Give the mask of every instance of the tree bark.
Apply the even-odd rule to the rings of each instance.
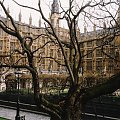
[[[73,106],[68,106],[66,109],[65,108],[61,117],[62,119],[60,120],[81,120],[81,117],[82,111],[80,107],[80,104]]]

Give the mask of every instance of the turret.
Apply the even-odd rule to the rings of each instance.
[[[29,21],[29,25],[32,25],[32,17],[30,13]]]
[[[53,0],[52,9],[52,14],[57,13],[59,14],[59,7],[58,0]]]
[[[60,16],[59,11],[59,7],[58,0],[53,0],[52,9],[50,19],[51,23],[54,28],[58,28],[59,26],[59,20]]]
[[[7,12],[9,15],[10,13],[9,6],[8,5]],[[6,16],[7,18],[9,17],[7,16]]]
[[[84,33],[87,33],[87,29],[85,25],[84,28]]]
[[[120,4],[119,6],[117,16],[117,23],[120,24]]]
[[[93,31],[96,32],[96,25],[94,23],[93,27]]]
[[[19,22],[21,22],[22,17],[21,10],[18,17],[19,17]]]
[[[41,18],[39,18],[39,27],[41,27]]]
[[[103,24],[103,28],[106,29],[106,24],[104,20]]]

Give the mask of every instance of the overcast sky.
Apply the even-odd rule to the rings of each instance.
[[[15,20],[18,20],[18,15],[21,10],[22,18],[22,22],[29,23],[29,18],[31,13],[32,19],[32,24],[38,26],[38,22],[41,16],[40,17],[40,13],[36,12],[37,11],[30,10],[26,8],[20,7],[17,5],[11,0],[4,0],[4,3],[7,9],[8,6],[10,10],[10,14],[12,15]],[[53,0],[41,0],[41,6],[44,13],[46,17],[47,18],[48,18]],[[15,0],[19,3],[25,5],[31,6],[37,8],[38,8],[38,0]],[[62,7],[67,8],[68,8],[68,0],[60,0],[62,5]],[[79,6],[81,2],[82,4],[82,1],[84,1],[84,4],[90,0],[76,0],[78,3],[79,1]],[[79,27],[83,29],[84,29],[83,24],[84,23],[80,22]],[[2,10],[0,7],[0,12],[2,16],[4,15]],[[88,24],[90,28],[90,30],[93,25]],[[82,16],[81,18],[80,16],[80,20],[83,20]],[[62,23],[63,25],[60,26],[64,26],[64,24]],[[98,1],[100,0],[95,0]],[[89,10],[88,11],[89,13]],[[42,22],[43,24],[43,21]]]
[[[39,13],[35,11],[20,7],[17,5],[11,0],[4,0],[4,3],[7,8],[8,6],[10,10],[10,14],[15,18],[13,19],[18,20],[18,15],[21,10],[22,16],[22,22],[29,23],[29,18],[30,14],[31,14],[33,22],[32,20],[32,24],[34,25],[38,25],[38,22],[40,17],[40,13]],[[41,0],[41,6],[44,13],[47,18],[48,18],[50,11],[52,2],[54,1],[52,0]],[[38,0],[15,0],[19,3],[25,5],[31,6],[35,8],[38,8]],[[64,8],[65,7],[66,7],[67,4],[68,6],[68,0],[61,0],[61,2]],[[0,9],[0,13],[3,15],[4,15],[2,9]]]
[[[39,13],[32,10],[26,8],[20,7],[17,5],[11,0],[3,0],[6,2],[4,3],[7,8],[9,7],[10,11],[10,13],[16,21],[17,19],[18,21],[18,16],[20,11],[21,11],[22,17],[22,22],[29,23],[29,18],[31,13],[32,19],[32,24],[34,25],[38,25],[39,17],[40,19],[40,14]],[[18,3],[25,5],[31,6],[37,8],[38,8],[38,7],[37,3],[38,5],[38,0],[17,0]],[[45,6],[44,9],[45,7],[44,11],[46,11],[45,14],[46,12],[46,16],[48,16],[48,11],[47,13],[48,6],[47,8],[44,4],[41,6]]]
[[[32,24],[38,26],[38,22],[40,18],[40,13],[36,12],[35,11],[24,8],[17,5],[11,0],[4,0],[4,3],[7,9],[8,6],[10,10],[10,13],[16,21],[17,19],[18,21],[18,15],[21,10],[22,16],[22,22],[29,23],[29,17],[31,13],[32,19]],[[53,0],[41,0],[41,6],[44,13],[47,18],[49,17],[50,9],[51,9],[51,5],[53,2]],[[16,0],[17,2],[23,5],[26,5],[31,6],[37,8],[38,8],[38,0]],[[68,1],[70,0],[60,0],[61,3],[63,8],[68,8]],[[2,9],[0,9],[0,12],[2,16],[4,15]],[[60,26],[63,26],[65,25],[65,23],[62,25]],[[81,2],[84,1],[84,0],[81,0]],[[80,0],[75,0],[78,1]],[[87,1],[89,0],[86,0]]]

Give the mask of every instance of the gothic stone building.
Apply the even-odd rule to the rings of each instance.
[[[82,55],[85,55],[83,59],[83,64],[82,62],[83,68],[83,74],[90,74],[88,73],[98,74],[96,73],[102,74],[103,72],[108,73],[106,74],[110,76],[114,73],[114,67],[115,63],[113,59],[111,59],[105,55],[101,52],[101,48],[98,48],[96,49],[92,52],[93,49],[101,44],[102,41],[101,40],[91,41],[91,39],[94,39],[98,37],[98,35],[104,30],[96,30],[96,28],[97,27],[93,26],[93,31],[91,32],[87,32],[86,27],[84,29],[84,33],[80,33],[80,31],[81,30],[77,29],[77,35],[81,43],[81,49]],[[23,37],[24,36],[30,35],[34,38],[37,38],[37,39],[33,42],[32,49],[32,50],[36,50],[39,47],[43,45],[48,41],[49,41],[49,38],[45,36],[41,36],[38,39],[37,36],[41,34],[46,34],[45,29],[46,28],[41,27],[41,20],[38,21],[39,27],[33,26],[32,23],[32,17],[30,14],[29,20],[29,24],[22,23],[21,18],[22,20],[22,15],[20,11],[18,18],[19,16],[19,20],[15,22],[19,30]],[[69,33],[68,29],[67,29],[60,27],[59,22],[60,15],[59,10],[58,0],[53,0],[52,9],[51,14],[49,20],[53,26],[57,30],[58,34],[59,37],[64,40],[68,40],[69,38]],[[11,53],[15,50],[14,49],[20,48],[19,44],[17,40],[14,36],[9,35],[6,33],[0,28],[0,54],[8,54],[10,51]],[[64,72],[65,72],[65,68],[59,65],[51,59],[43,59],[40,61],[36,58],[34,60],[37,68],[39,72],[43,71],[44,72],[49,70],[47,69],[51,69],[53,71],[52,72],[60,70]],[[59,48],[51,43],[49,44],[47,44],[40,52],[42,57],[47,56],[49,56],[54,57],[60,60],[61,64],[63,61],[61,61],[63,58],[63,57],[58,49]],[[110,45],[106,45],[104,48],[106,52],[113,56],[115,55],[115,48],[111,47]],[[0,19],[4,21],[6,25],[10,27],[11,26],[11,22],[10,21],[7,17],[5,18],[1,16],[0,15]],[[20,56],[18,54],[14,54],[13,59],[14,62],[17,62]],[[27,60],[24,58],[19,61],[19,64],[27,64]],[[67,48],[65,53],[69,55],[69,52]],[[0,59],[1,63],[3,59],[1,57]],[[119,37],[118,36],[117,41],[119,41]],[[36,53],[36,57],[38,54],[36,51]],[[116,42],[112,43],[115,44],[115,43]],[[4,70],[4,69],[5,68],[1,69]],[[9,8],[8,11],[9,13]],[[119,12],[118,15],[120,14]]]

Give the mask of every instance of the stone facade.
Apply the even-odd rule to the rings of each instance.
[[[115,73],[114,72],[115,63],[114,59],[111,59],[105,55],[101,52],[101,47],[96,48],[103,42],[99,39],[97,39],[99,35],[103,30],[96,30],[96,26],[93,26],[93,31],[91,32],[87,32],[87,28],[85,26],[84,31],[84,33],[80,33],[80,29],[77,29],[77,35],[81,43],[81,52],[83,56],[83,61],[82,65],[84,74],[106,74],[110,76]],[[41,20],[39,20],[38,25],[39,23],[39,27],[33,26],[32,23],[32,17],[30,14],[29,20],[29,24],[21,23],[22,15],[20,11],[18,18],[19,16],[19,21],[15,21],[15,23],[19,30],[22,36],[26,36],[29,35],[33,37],[33,38],[38,38],[33,42],[33,45],[31,46],[33,51],[42,46],[47,42],[49,41],[49,37],[44,36],[38,37],[40,34],[46,34],[45,28],[41,27]],[[60,27],[59,19],[60,17],[58,1],[54,0],[52,6],[52,11],[49,20],[55,29],[58,34],[58,35],[62,40],[67,41],[69,38],[69,33],[68,29],[67,29]],[[0,54],[9,54],[10,51],[11,53],[16,49],[21,49],[19,43],[16,38],[6,33],[0,28]],[[65,68],[61,66],[55,62],[51,59],[43,59],[40,61],[35,57],[34,60],[35,61],[35,65],[37,68],[39,72],[45,72],[51,70],[54,72],[61,71],[65,71]],[[63,60],[63,56],[61,55],[61,51],[59,51],[58,47],[51,43],[49,43],[42,49],[35,53],[35,56],[40,56],[45,57],[53,57],[57,59],[62,63],[64,62]],[[109,45],[107,45],[103,47],[107,53],[115,58],[115,54],[116,48]],[[4,21],[7,26],[10,27],[12,26],[10,21],[7,17],[5,18],[1,16],[0,15],[0,19]],[[13,58],[13,62],[17,62],[20,57],[22,57],[17,54],[14,54]],[[19,61],[19,64],[27,64],[27,60],[28,59],[24,58]],[[113,44],[119,43],[120,39],[119,37],[116,37],[115,42],[114,40]],[[69,51],[67,48],[65,53],[69,55]],[[5,59],[0,58],[1,63]],[[92,52],[93,48],[95,50]],[[92,39],[96,39],[97,40],[92,40]],[[3,72],[4,68],[2,68]]]

